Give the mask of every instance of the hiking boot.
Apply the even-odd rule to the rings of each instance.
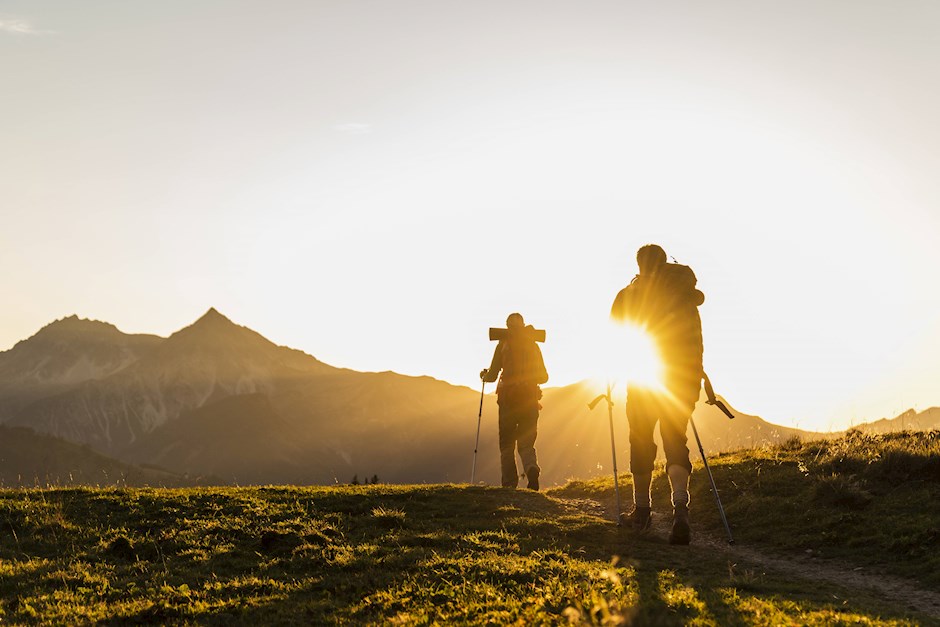
[[[690,542],[689,512],[687,507],[675,507],[674,514],[673,525],[668,539],[670,544],[675,545],[688,545]]]
[[[526,476],[528,481],[527,488],[531,490],[538,491],[540,487],[539,484],[540,469],[536,466],[531,466],[526,472]]]
[[[648,530],[651,524],[651,507],[636,507],[628,514],[620,514],[619,523],[623,526],[629,526],[633,531],[640,532]]]

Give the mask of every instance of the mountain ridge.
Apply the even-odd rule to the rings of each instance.
[[[893,418],[885,418],[853,426],[852,428],[869,433],[888,433],[911,430],[923,430],[940,429],[940,407],[931,407],[919,412],[911,407]]]

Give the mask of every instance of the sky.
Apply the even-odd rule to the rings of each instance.
[[[615,294],[636,274],[635,250],[652,241],[695,271],[704,294],[705,367],[718,392],[739,410],[782,424],[825,431],[940,404],[940,292],[936,286],[940,257],[940,38],[940,2],[855,0],[610,2],[533,0],[137,1],[0,0],[0,265],[0,351],[68,314],[111,322],[124,332],[170,335],[212,307],[278,343],[301,349],[334,366],[434,377],[476,389],[494,348],[486,332],[516,310],[548,334],[543,348],[552,386],[620,375],[608,312]]]

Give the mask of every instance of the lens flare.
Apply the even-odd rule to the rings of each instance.
[[[605,344],[604,356],[602,360],[604,372],[595,377],[596,381],[612,382],[657,389],[663,389],[663,370],[662,361],[655,343],[648,333],[636,325],[613,325]]]
[[[655,343],[648,333],[636,326],[625,326],[623,346],[624,354],[624,371],[626,380],[629,384],[655,388],[661,388],[663,384],[663,368],[662,361]]]

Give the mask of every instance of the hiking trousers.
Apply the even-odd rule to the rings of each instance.
[[[517,488],[519,477],[515,456],[517,447],[523,464],[523,470],[527,471],[534,466],[538,468],[536,452],[534,445],[537,435],[537,425],[539,414],[539,407],[528,404],[520,406],[509,404],[500,404],[499,409],[499,442],[501,462],[501,482],[503,487]]]

